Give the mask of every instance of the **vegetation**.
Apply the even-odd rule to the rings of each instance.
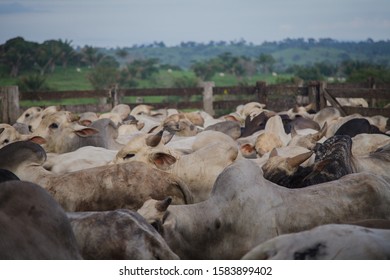
[[[217,86],[228,86],[253,84],[260,79],[272,83],[293,83],[297,80],[323,80],[331,77],[351,81],[364,81],[369,77],[373,77],[380,82],[390,82],[390,41],[374,41],[370,39],[360,42],[341,42],[326,38],[317,40],[311,39],[286,39],[280,42],[265,42],[260,45],[254,45],[243,40],[228,42],[210,42],[206,44],[193,42],[184,42],[177,46],[167,47],[162,41],[147,45],[137,45],[126,48],[104,49],[87,46],[74,48],[71,41],[49,40],[39,43],[27,41],[20,37],[16,37],[0,45],[0,86],[18,84],[24,91],[51,90],[71,90],[106,89],[116,85],[123,88],[172,87],[195,87],[202,81],[213,80]]]

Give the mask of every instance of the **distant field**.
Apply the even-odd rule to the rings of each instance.
[[[65,69],[58,67],[54,72],[47,75],[46,82],[51,91],[83,90],[92,90],[93,88],[87,78],[87,74],[92,70],[88,68],[75,69],[74,67]],[[191,71],[173,71],[168,74],[167,71],[162,71],[149,80],[142,80],[138,81],[138,88],[167,88],[172,87],[173,80],[185,76],[194,78],[195,74]],[[258,81],[265,81],[271,84],[277,82],[277,76],[269,75],[260,75],[238,78],[232,75],[218,73],[211,79],[215,82],[215,86],[234,86],[242,84],[253,85]],[[17,85],[17,81],[18,79],[6,77],[0,77],[0,86],[4,86]],[[278,77],[290,78],[288,75],[282,75]]]
[[[64,69],[60,67],[57,67],[54,72],[47,75],[46,81],[49,88],[54,91],[79,90],[89,90],[93,89],[90,83],[87,78],[87,75],[91,70],[87,68],[82,68],[78,70],[73,67]],[[17,85],[18,81],[18,78],[0,77],[0,86],[6,86]],[[32,73],[27,73],[20,76],[31,74]]]
[[[72,90],[91,90],[93,89],[90,83],[87,78],[87,74],[92,70],[88,68],[65,68],[67,69],[58,68],[54,73],[48,75],[47,82],[50,88],[61,91]]]

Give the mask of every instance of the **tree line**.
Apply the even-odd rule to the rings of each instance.
[[[372,59],[356,60],[345,55],[337,64],[327,59],[304,65],[296,63],[280,68],[281,59],[275,57],[273,51],[282,49],[295,48],[303,49],[318,46],[330,48],[336,46],[347,51],[353,48],[359,52],[384,57],[390,57],[389,41],[374,42],[370,38],[366,41],[357,43],[347,42],[339,42],[331,39],[309,40],[297,39],[287,39],[280,42],[264,42],[257,53],[247,55],[239,54],[229,51],[233,47],[253,50],[254,45],[243,40],[228,43],[223,41],[217,42],[211,41],[207,44],[201,44],[194,42],[182,43],[174,50],[191,48],[195,54],[202,53],[200,49],[217,50],[214,55],[191,60],[189,68],[195,75],[196,79],[188,76],[182,76],[173,81],[173,86],[180,87],[186,87],[195,86],[199,80],[211,80],[215,74],[227,74],[235,76],[240,81],[245,82],[245,77],[260,74],[270,75],[274,72],[290,74],[294,78],[306,80],[322,80],[328,77],[339,77],[353,81],[357,81],[371,77],[383,82],[390,82],[389,60],[384,59],[377,61]],[[92,69],[88,77],[94,88],[100,89],[109,87],[114,84],[124,87],[137,87],[140,80],[151,79],[154,74],[162,70],[183,70],[179,65],[166,63],[159,57],[142,56],[137,58],[130,50],[134,49],[168,49],[163,42],[156,42],[151,45],[142,45],[129,48],[104,49],[87,46],[74,48],[70,40],[47,40],[42,43],[30,42],[21,37],[17,37],[7,41],[0,46],[0,76],[18,77],[24,73],[30,73],[29,79],[37,86],[44,83],[44,76],[55,71],[58,66],[63,68],[72,67],[88,67]],[[280,80],[280,82],[292,82],[292,80]]]

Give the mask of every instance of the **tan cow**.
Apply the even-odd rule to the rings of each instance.
[[[193,136],[200,132],[201,130],[200,128],[196,126],[188,119],[184,113],[181,113],[177,114],[171,115],[166,118],[165,119],[160,126],[168,131],[172,133],[174,133],[179,136]]]
[[[32,107],[28,109],[18,118],[16,122],[19,123],[23,123],[27,125],[29,129],[30,132],[34,132],[39,125],[43,118],[47,117],[46,116],[51,114],[60,110],[61,109],[57,106],[50,106],[44,109],[43,109],[39,107]]]
[[[314,131],[311,133],[305,133],[301,134],[301,132],[297,132],[293,127],[291,130],[291,139],[288,144],[288,146],[298,146],[303,147],[309,149],[313,149],[316,144],[317,143],[321,143],[325,141],[326,139],[325,135],[327,130],[327,124],[326,121],[320,131]]]
[[[137,135],[134,140],[129,142],[124,148],[119,151],[114,162],[140,161],[148,163],[150,165],[175,175],[182,179],[187,185],[194,197],[194,202],[198,202],[207,199],[217,177],[223,170],[227,166],[236,160],[239,154],[236,142],[230,137],[223,133],[215,131],[205,131],[198,134],[193,144],[193,152],[188,154],[180,155],[171,149],[166,148],[157,135],[150,135],[146,137],[143,135]]]
[[[390,143],[390,137],[382,134],[371,134],[363,133],[357,135],[352,138],[352,154],[355,156],[360,156],[367,155],[373,152],[374,152],[380,147]]]
[[[42,121],[37,129],[33,133],[34,136],[40,136],[46,139],[46,143],[44,147],[47,152],[60,153],[70,152],[84,146],[92,146],[103,147],[109,149],[115,149],[119,150],[123,145],[115,141],[118,135],[117,127],[108,119],[101,119],[96,121],[87,127],[83,126],[78,123],[78,117],[67,111],[59,111],[46,116]]]
[[[27,180],[40,185],[50,193],[66,211],[87,211],[110,210],[124,208],[135,210],[142,206],[143,202],[151,198],[157,198],[161,199],[167,196],[172,196],[174,203],[193,203],[192,195],[183,181],[173,175],[148,166],[140,162],[133,162],[97,167],[69,173],[58,175],[48,171],[42,167],[46,159],[46,154],[40,145],[30,142],[15,142],[0,149],[0,167],[12,172],[22,180]]]
[[[8,124],[0,124],[0,148],[11,143],[18,141],[31,141],[39,144],[43,144],[47,141],[45,139],[39,136],[34,136],[29,134],[25,135],[26,134],[21,134],[12,126]]]

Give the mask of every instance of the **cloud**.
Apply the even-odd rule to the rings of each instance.
[[[32,12],[35,10],[22,4],[18,2],[14,2],[12,3],[0,3],[0,14],[18,14]]]

